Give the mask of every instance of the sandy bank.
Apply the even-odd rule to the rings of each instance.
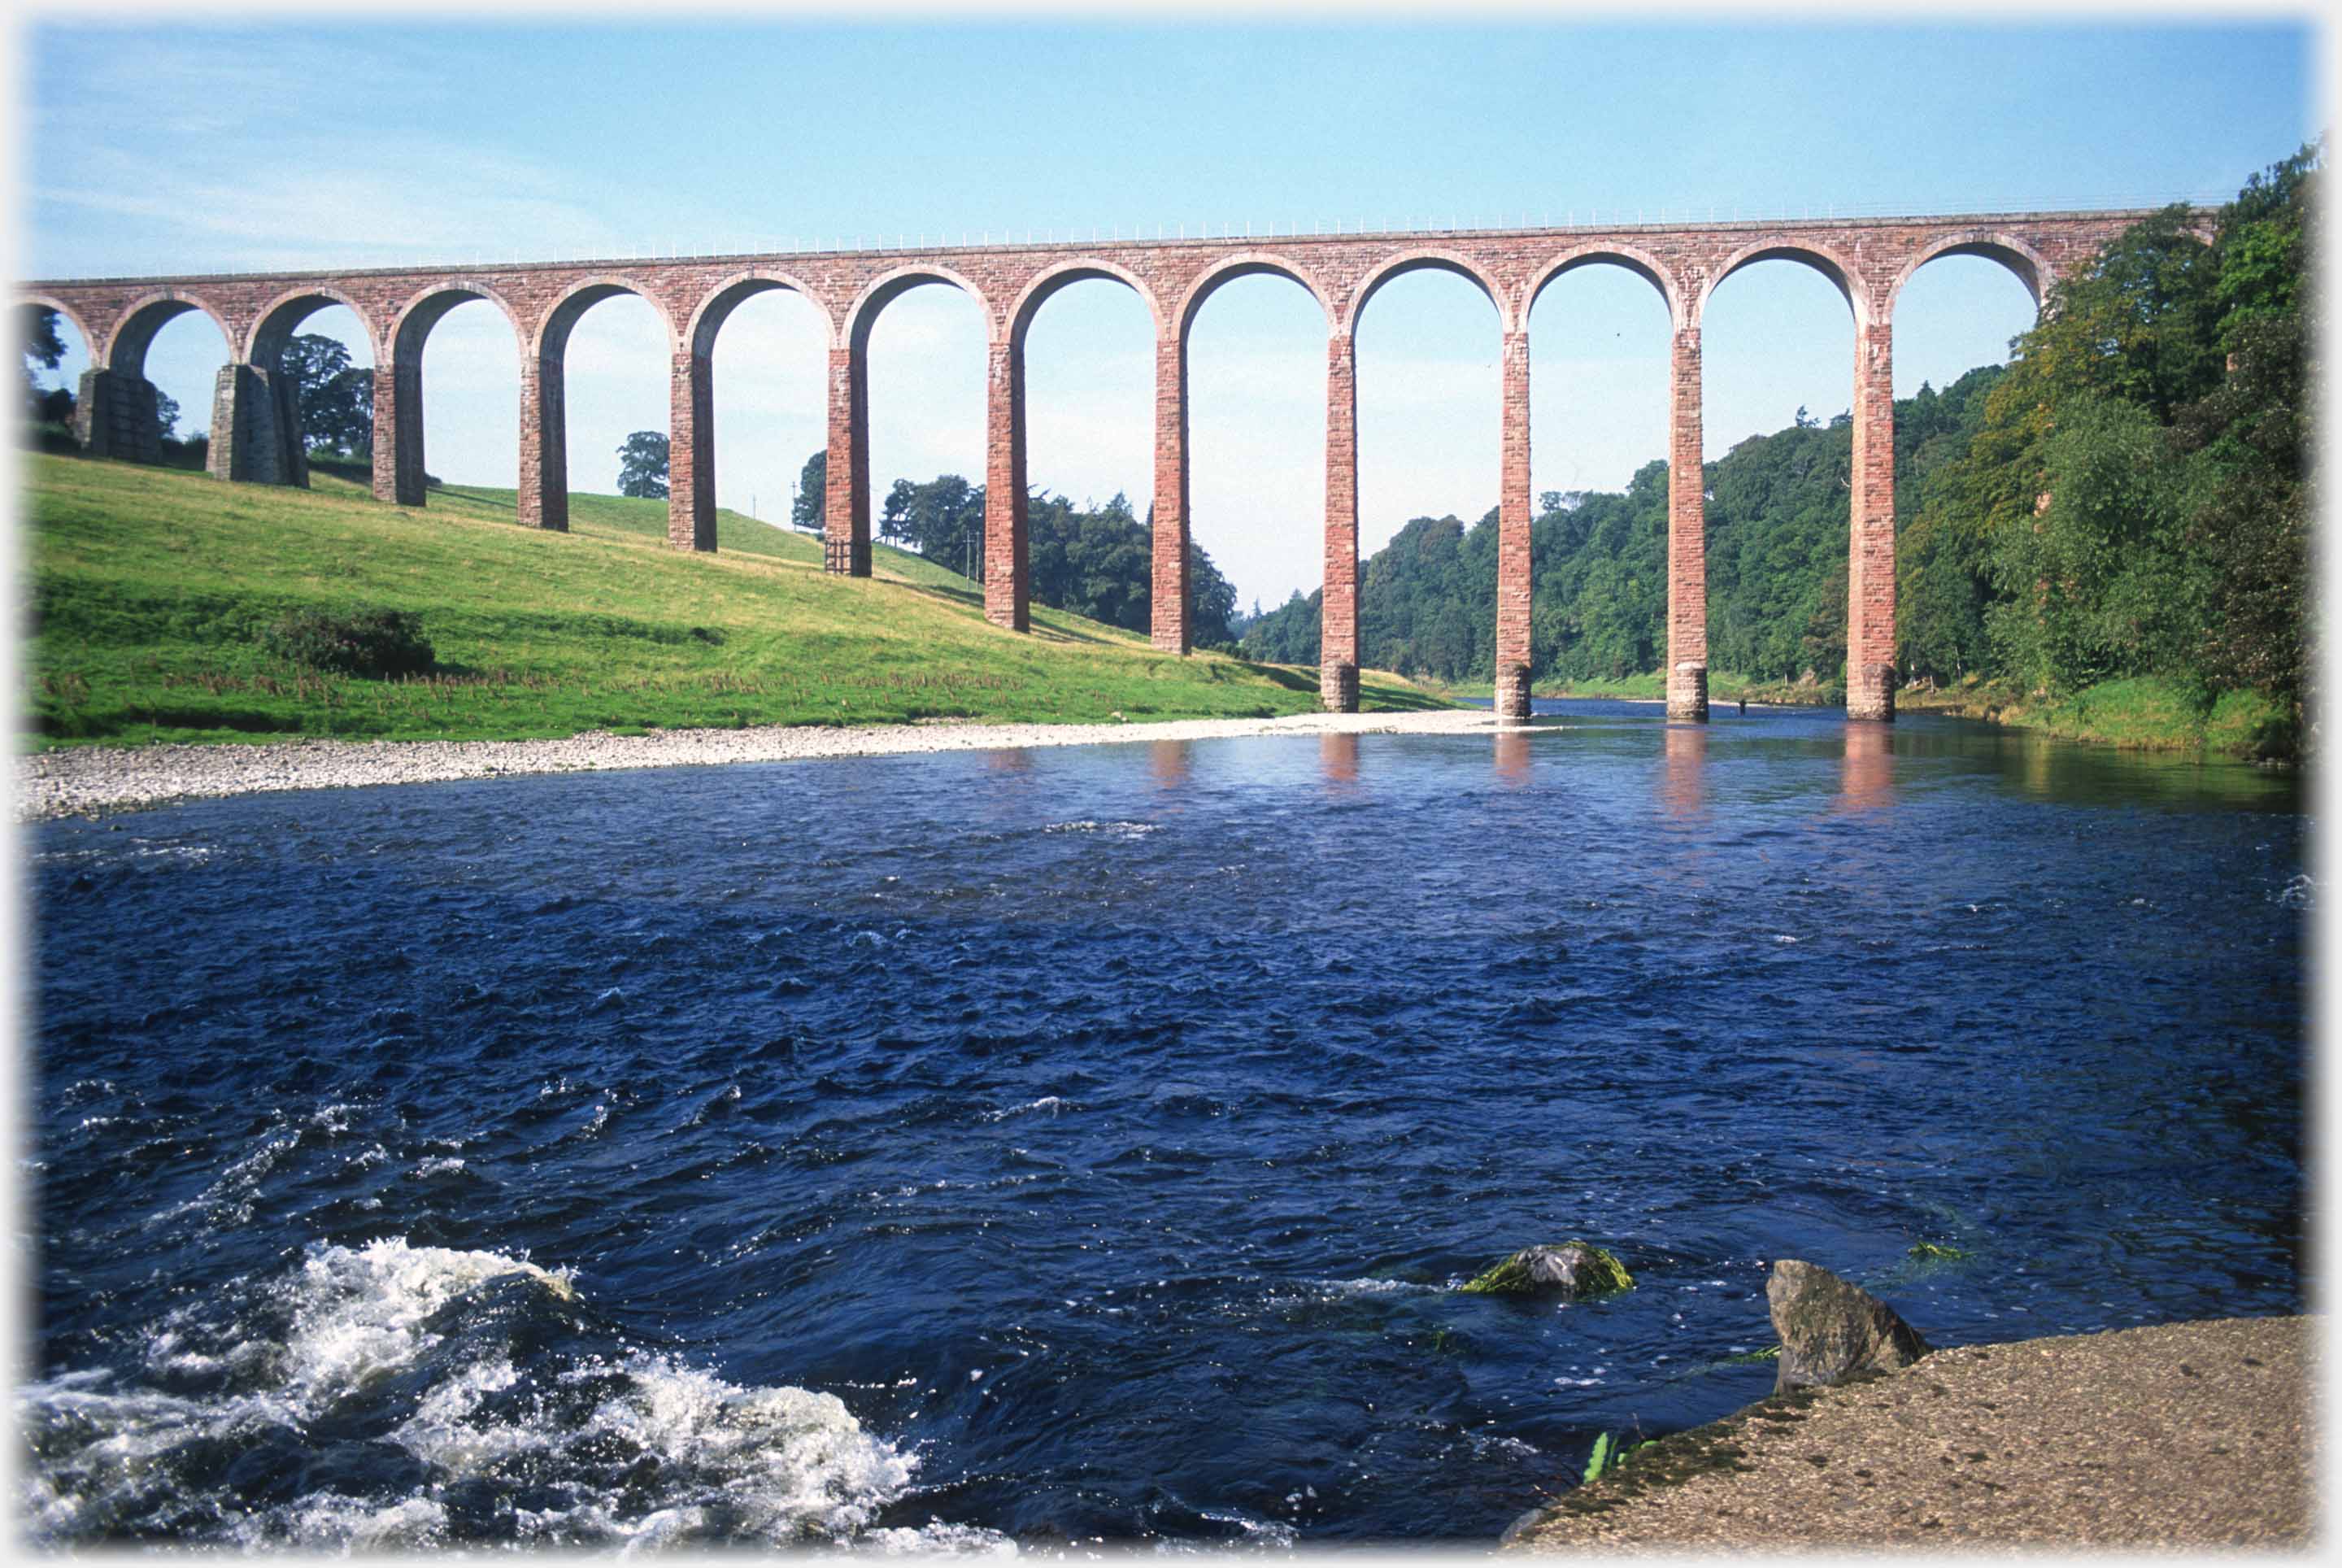
[[[280,743],[60,749],[17,759],[15,815],[19,821],[139,809],[181,799],[282,790],[437,781],[513,775],[875,755],[1272,735],[1495,732],[1495,717],[1484,709],[1390,714],[1306,714],[1263,719],[1209,719],[1083,725],[946,723],[864,727],[668,730],[635,738],[593,733],[555,740],[432,742],[306,740]]]
[[[1637,1454],[1615,1478],[1566,1493],[1533,1524],[1516,1525],[1508,1544],[1535,1551],[1666,1553],[1867,1549],[2308,1547],[2313,1538],[2320,1450],[2310,1403],[2318,1376],[2321,1320],[2296,1317],[2203,1322],[1939,1351],[1889,1377],[1769,1400]]]

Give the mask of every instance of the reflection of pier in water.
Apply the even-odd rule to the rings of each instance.
[[[1180,739],[1158,739],[1150,744],[1148,760],[1150,775],[1158,788],[1168,790],[1182,787],[1189,778],[1191,742]]]
[[[1326,733],[1320,737],[1320,755],[1321,769],[1328,782],[1346,786],[1354,785],[1358,778],[1359,738],[1352,733]]]
[[[1845,727],[1841,779],[1840,810],[1865,811],[1886,808],[1893,803],[1893,769],[1892,733],[1882,726],[1850,721]]]
[[[1672,721],[1664,728],[1661,801],[1668,815],[1683,819],[1699,815],[1705,809],[1704,774],[1707,733],[1704,728]]]
[[[1506,784],[1516,787],[1526,785],[1530,776],[1529,732],[1523,729],[1499,729],[1494,738],[1496,775]]]

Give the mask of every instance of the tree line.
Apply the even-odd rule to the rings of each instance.
[[[1132,631],[1150,630],[1153,608],[1153,508],[1142,519],[1120,491],[1104,504],[1075,505],[1070,498],[1036,487],[1029,491],[1026,504],[1029,592],[1041,604]],[[875,519],[877,537],[983,583],[986,488],[948,473],[921,485],[897,478]],[[1204,550],[1191,541],[1188,549],[1190,641],[1198,647],[1235,649],[1236,590]],[[817,449],[803,467],[791,518],[798,528],[818,531],[824,527],[827,452]]]

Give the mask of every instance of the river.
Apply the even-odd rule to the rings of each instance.
[[[1676,1431],[1769,1392],[1767,1267],[1799,1256],[1870,1286],[1939,1345],[2303,1308],[2307,806],[2297,780],[2239,765],[2119,753],[1925,716],[1886,729],[1789,709],[1671,727],[1637,704],[1544,704],[1535,734],[1225,739],[595,774],[245,797],[33,829],[24,1212],[32,1231],[22,1507],[36,1541],[385,1546],[843,1540],[886,1547],[1487,1539],[1576,1475],[1596,1434]],[[1570,1305],[1459,1294],[1453,1286],[1516,1246],[1574,1237],[1612,1247],[1637,1280],[1623,1295]]]

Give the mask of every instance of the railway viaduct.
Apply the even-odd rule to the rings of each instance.
[[[76,407],[77,432],[88,452],[151,461],[159,452],[154,387],[144,378],[145,354],[160,327],[185,311],[205,312],[231,347],[214,397],[209,467],[226,480],[305,484],[295,395],[281,355],[305,317],[337,303],[353,311],[374,344],[375,495],[403,507],[425,505],[422,353],[432,327],[455,305],[484,298],[505,313],[521,347],[518,510],[524,524],[566,528],[564,351],[575,322],[597,302],[625,292],[642,296],[664,317],[671,349],[669,543],[681,549],[716,548],[712,352],[726,317],[763,289],[796,290],[828,324],[826,565],[833,573],[870,572],[866,352],[874,322],[894,298],[923,284],[952,285],[976,299],[989,327],[985,597],[989,619],[1016,632],[1028,627],[1024,349],[1028,326],[1052,293],[1081,279],[1116,279],[1138,293],[1156,327],[1152,640],[1169,653],[1189,648],[1187,333],[1198,308],[1218,286],[1246,275],[1282,274],[1309,291],[1327,323],[1322,700],[1332,710],[1356,708],[1358,662],[1355,331],[1378,288],[1411,270],[1442,268],[1475,283],[1491,301],[1503,344],[1496,706],[1507,718],[1528,712],[1531,598],[1528,322],[1540,290],[1567,270],[1598,264],[1625,267],[1656,288],[1671,319],[1667,712],[1679,719],[1707,716],[1700,322],[1717,285],[1753,262],[1785,257],[1817,268],[1845,296],[1855,327],[1849,563],[1848,713],[1856,719],[1892,719],[1896,689],[1891,323],[1901,287],[1927,261],[1953,254],[1991,257],[2011,270],[2035,299],[2146,212],[2126,210],[1851,219],[949,246],[491,266],[55,281],[19,285],[20,304],[54,307],[79,329],[92,357]]]

